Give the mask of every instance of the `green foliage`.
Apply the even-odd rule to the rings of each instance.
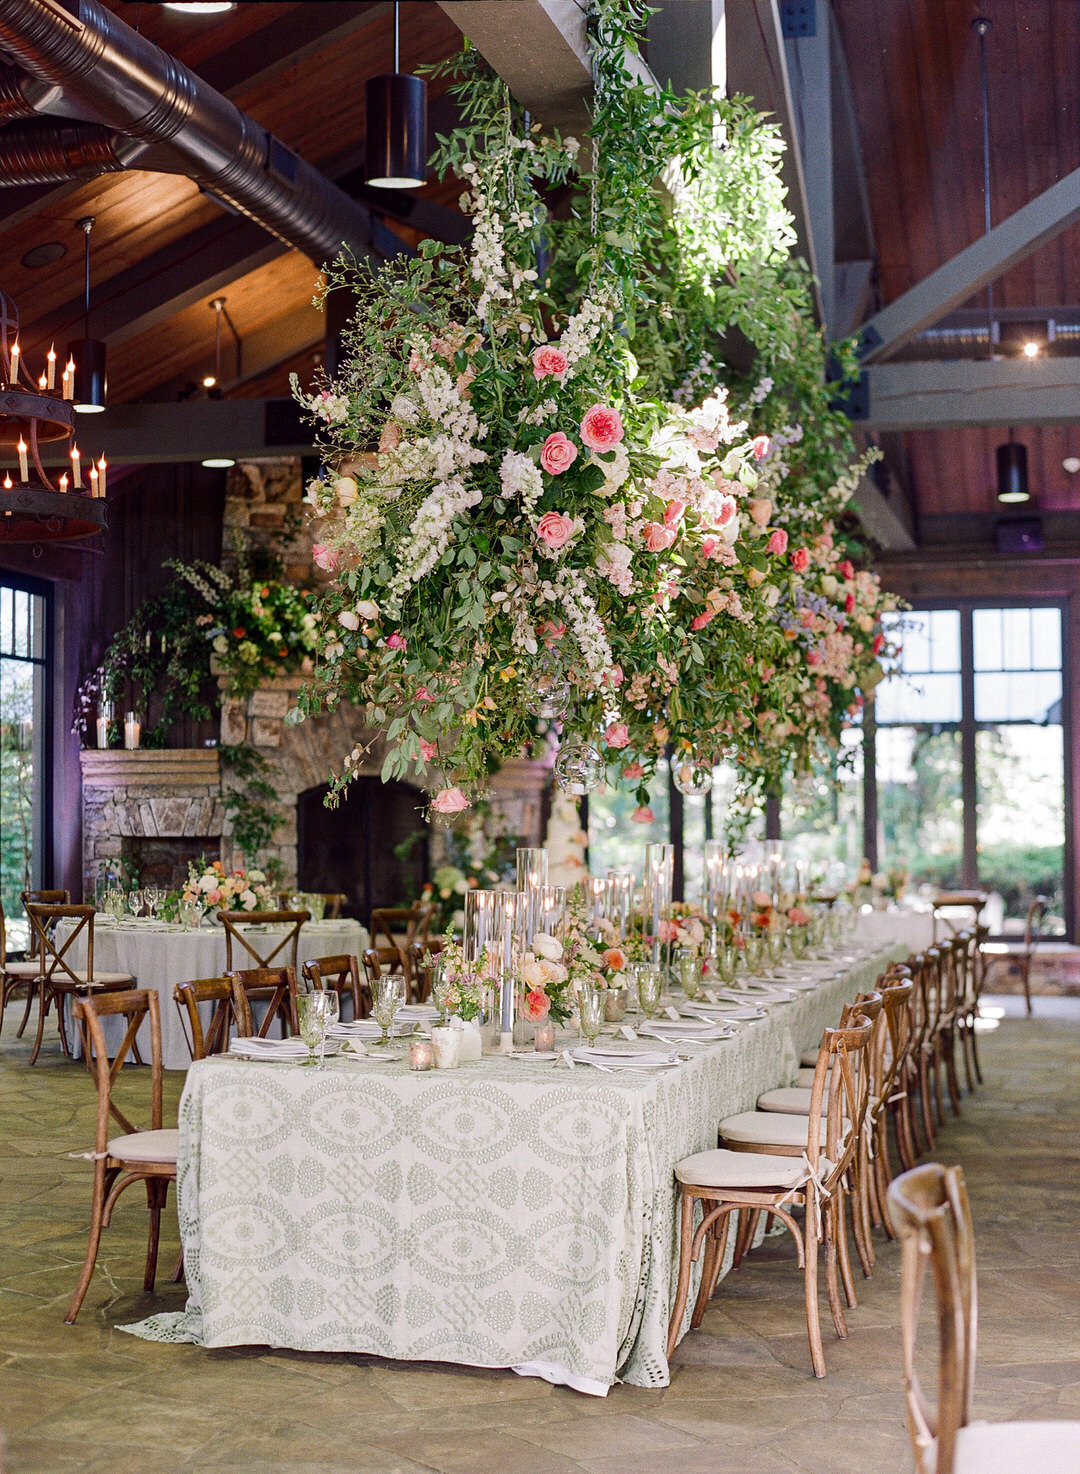
[[[250,862],[254,861],[259,851],[270,844],[276,831],[284,822],[284,817],[276,807],[277,792],[274,781],[278,769],[250,744],[223,745],[219,748],[222,770],[222,795],[232,828],[233,838]]]

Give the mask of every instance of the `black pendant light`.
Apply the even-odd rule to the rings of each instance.
[[[365,180],[369,185],[385,188],[410,188],[422,186],[426,181],[427,134],[427,88],[424,79],[400,72],[399,3],[394,4],[394,73],[372,77],[366,84]]]
[[[1010,429],[1009,441],[997,447],[996,454],[997,466],[997,501],[1007,504],[1023,503],[1030,500],[1026,446],[1015,442]]]
[[[90,299],[90,232],[95,223],[94,217],[85,217],[76,223],[84,232],[84,261],[85,275],[84,298],[84,338],[68,344],[69,361],[74,365],[74,410],[79,413],[100,413],[106,409],[106,346],[103,341],[91,339],[89,327]]]

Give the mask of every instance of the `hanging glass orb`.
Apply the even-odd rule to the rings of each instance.
[[[713,784],[712,766],[707,763],[689,758],[676,762],[673,768],[673,781],[678,791],[687,796],[703,796],[711,791]]]
[[[541,673],[535,678],[534,687],[537,705],[536,709],[538,717],[551,720],[562,718],[569,709],[572,693],[572,688],[569,682],[560,676],[549,673]]]
[[[562,790],[576,796],[584,796],[597,788],[603,779],[605,772],[604,761],[598,749],[593,744],[577,739],[572,739],[560,746],[554,765],[555,784]]]

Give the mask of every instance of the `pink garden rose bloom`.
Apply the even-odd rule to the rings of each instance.
[[[321,569],[328,572],[334,572],[339,564],[340,556],[339,552],[321,543],[314,543],[312,550],[313,561]]]
[[[872,644],[872,652],[875,656],[881,653],[885,642],[883,634],[879,633],[874,636]]]
[[[532,359],[534,377],[537,381],[549,375],[560,378],[565,374],[569,365],[567,355],[560,349],[552,345],[542,345],[533,350]]]
[[[711,610],[705,610],[693,619],[690,627],[692,631],[697,631],[703,628],[709,624],[715,616],[715,611]]]
[[[655,821],[655,815],[649,806],[638,806],[630,816],[632,822],[643,823],[651,823]]]
[[[404,651],[407,647],[407,643],[399,632],[394,632],[386,639],[386,646],[388,649]]]
[[[437,755],[437,744],[421,738],[420,743],[421,753],[424,760],[429,761]]]
[[[549,435],[542,448],[540,455],[540,463],[543,469],[552,475],[559,475],[566,471],[578,456],[578,447],[559,430]]]
[[[524,1008],[525,1018],[530,1022],[541,1022],[547,1017],[550,1011],[550,999],[545,991],[538,989],[532,989],[526,993]]]
[[[715,526],[726,527],[736,514],[737,506],[734,497],[726,494],[720,498],[715,517]]]
[[[635,761],[622,768],[622,778],[632,781],[639,781],[644,775],[644,768],[639,762]]]
[[[604,684],[616,688],[622,685],[625,679],[625,675],[621,665],[615,664],[606,671],[603,680]]]
[[[646,546],[650,552],[660,552],[670,547],[676,539],[676,531],[659,523],[652,522],[645,525],[642,530],[642,535],[645,540]]]
[[[716,556],[721,546],[721,540],[714,536],[707,536],[702,540],[701,547],[701,555],[707,559]]]
[[[684,501],[678,500],[673,500],[666,505],[663,519],[665,527],[675,528],[681,520],[688,504]]]
[[[604,735],[605,741],[608,746],[614,748],[622,748],[628,745],[630,738],[627,724],[620,722],[612,722],[606,727]]]
[[[786,552],[788,544],[788,533],[783,529],[775,529],[770,537],[767,546],[767,552],[774,554],[782,554]]]
[[[751,519],[758,527],[763,529],[769,522],[772,512],[772,504],[769,498],[753,498],[748,503],[748,509]]]
[[[755,437],[752,443],[753,453],[756,460],[760,460],[768,453],[770,446],[770,441],[768,435],[760,435]]]
[[[800,547],[793,552],[791,556],[792,566],[796,572],[802,573],[808,568],[810,560],[809,550],[804,547]]]
[[[452,815],[460,812],[470,806],[470,802],[458,787],[452,787],[438,791],[432,802],[432,808],[436,813]]]
[[[537,536],[552,549],[558,549],[565,545],[574,531],[573,521],[560,512],[551,510],[542,517],[537,527]]]
[[[846,597],[844,607],[847,614],[852,614],[855,610],[856,603],[854,594],[850,593]]]
[[[585,445],[596,451],[605,451],[611,449],[624,438],[624,428],[619,414],[615,409],[595,403],[586,413],[581,423],[580,430],[581,438]]]
[[[839,572],[845,580],[853,580],[855,576],[855,570],[853,565],[850,560],[845,559],[839,565]]]

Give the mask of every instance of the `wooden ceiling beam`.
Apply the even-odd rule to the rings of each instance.
[[[1042,426],[1080,423],[1080,357],[1050,357],[1038,359],[966,360],[902,362],[874,365],[863,371],[869,389],[867,414],[858,414],[857,427],[875,432],[950,429],[978,426]]]
[[[158,464],[173,462],[199,462],[207,458],[255,459],[280,456],[312,454],[313,430],[301,417],[299,407],[291,399],[204,399],[170,404],[142,403],[113,406],[83,436],[84,446],[96,452],[100,441],[111,465]],[[56,456],[42,455],[47,464],[62,464]]]

